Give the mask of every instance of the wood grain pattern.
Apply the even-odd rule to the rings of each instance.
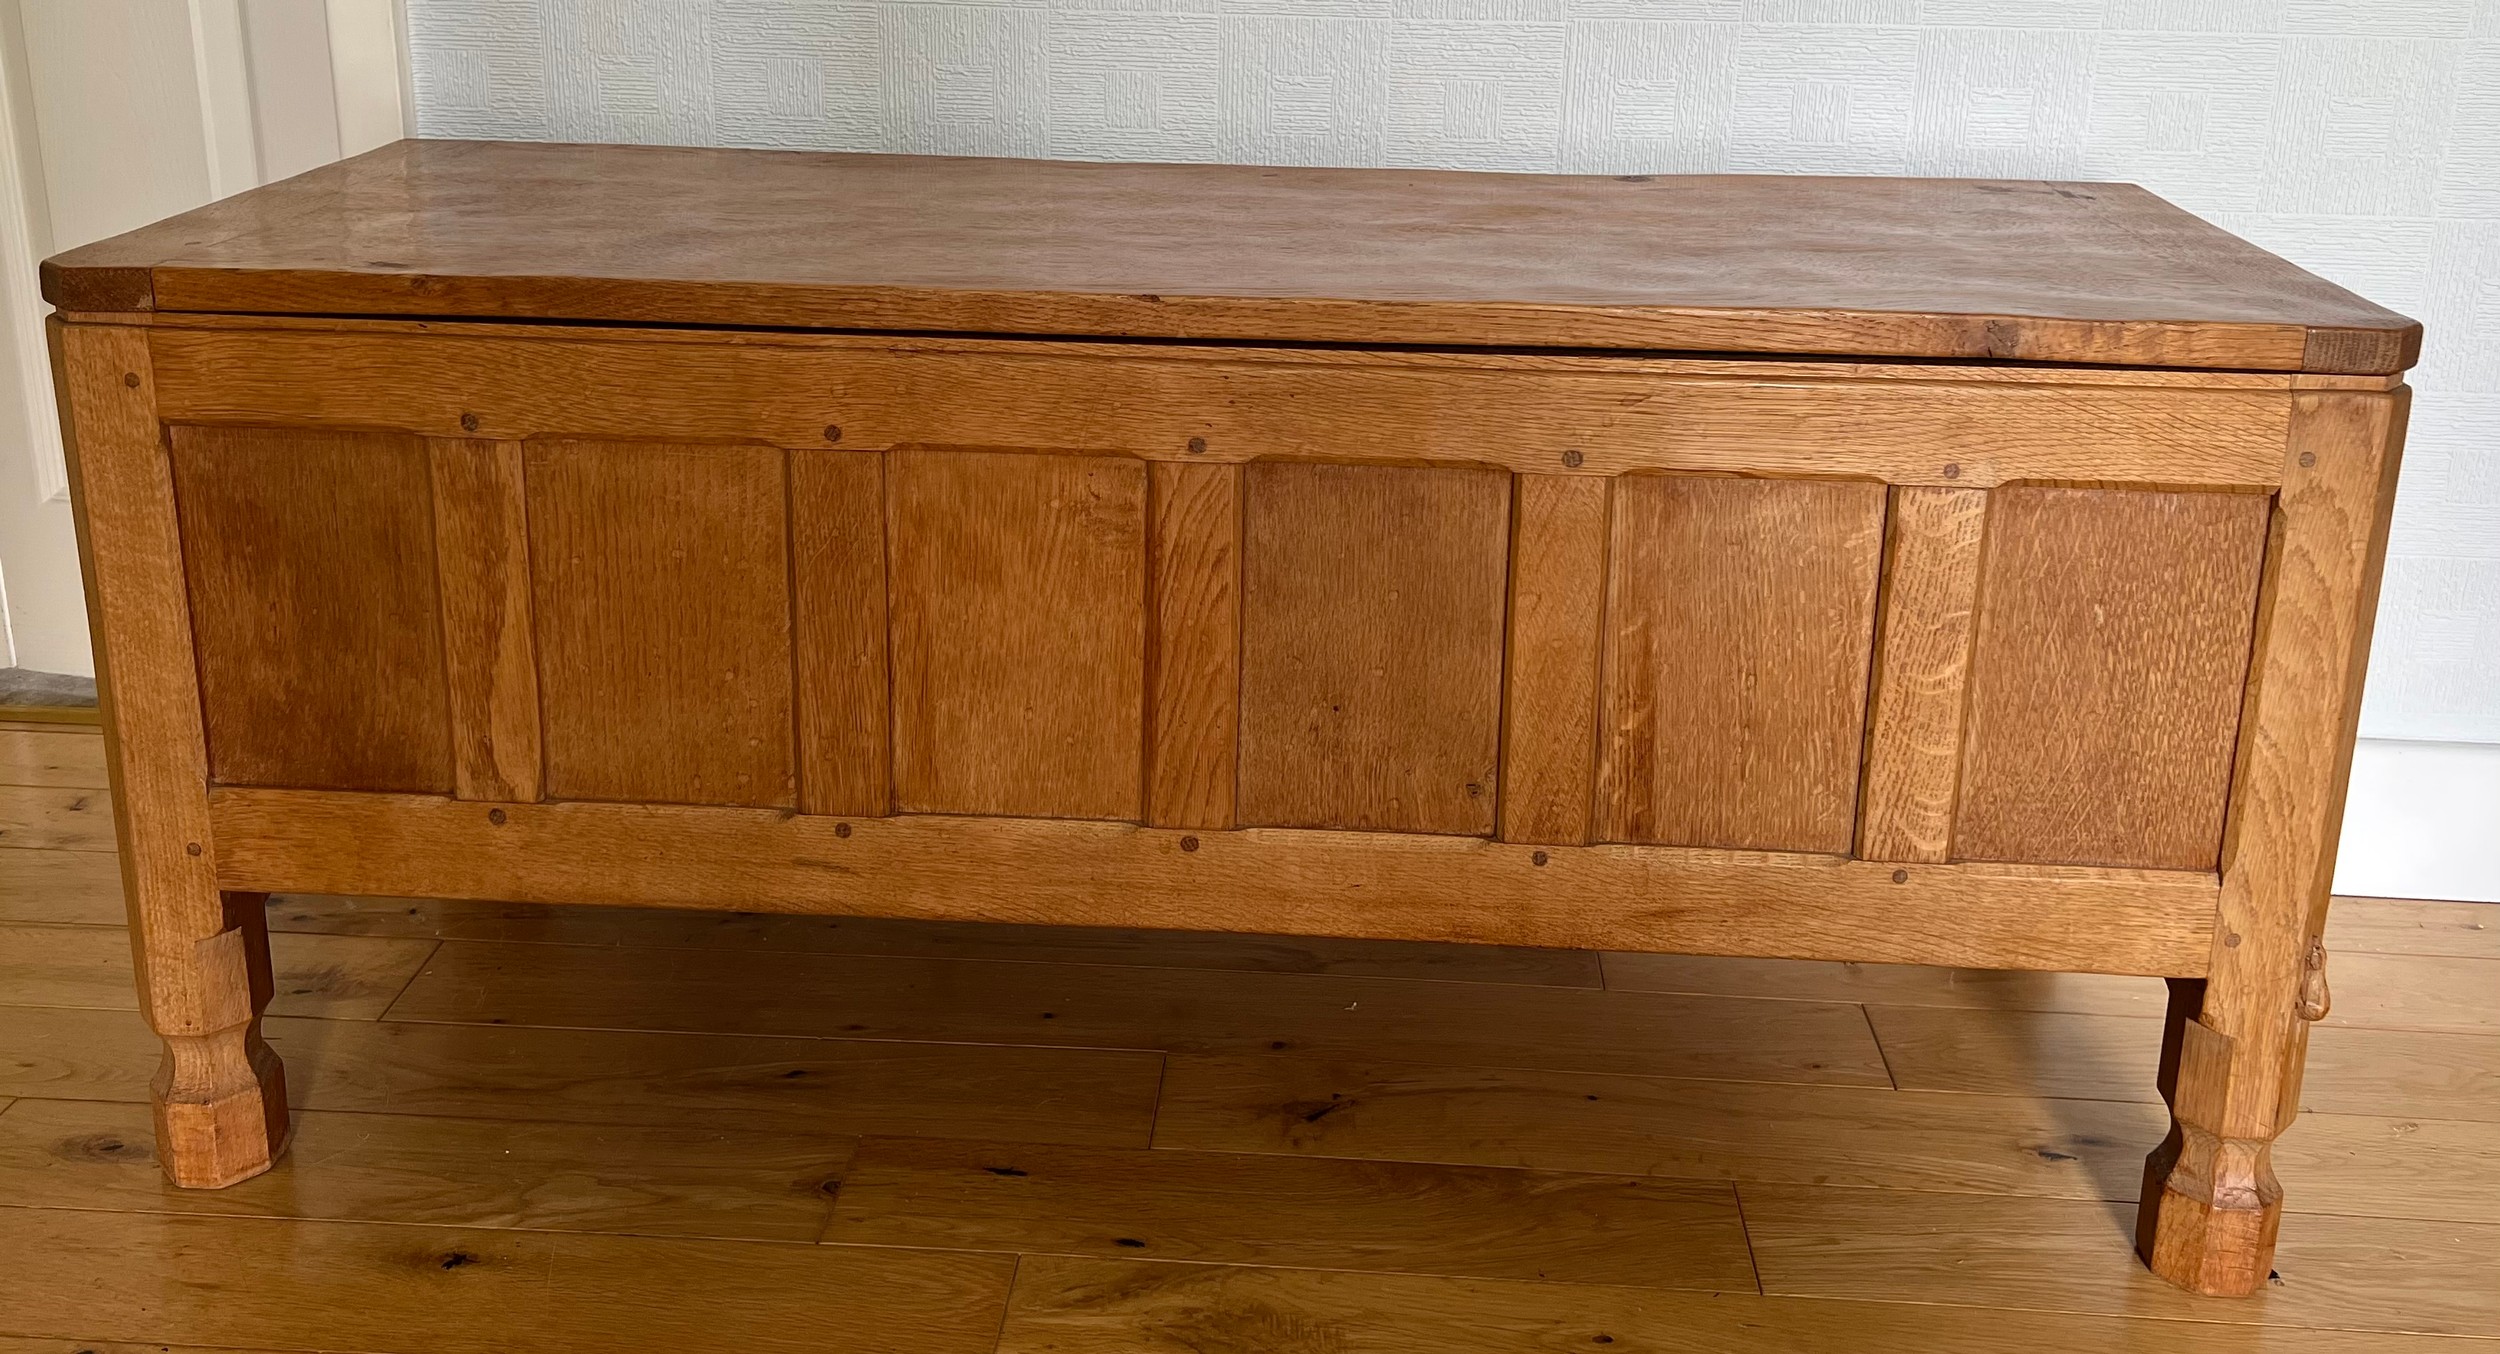
[[[1428,171],[1074,163],[411,140],[47,261],[44,295],[65,308],[531,317],[942,331],[1827,353],[2382,373],[2411,365],[2420,328],[2128,185],[1781,176],[1496,176]],[[388,210],[391,256],[378,259],[357,224]],[[665,240],[640,227],[652,218],[681,223]],[[1048,248],[1033,239],[1035,219],[1053,223]]]
[[[434,943],[426,939],[305,935],[274,936],[270,945],[273,982],[270,1009],[280,1014],[346,1020],[376,1020],[434,952]],[[10,993],[10,1004],[136,1011],[130,937],[119,928],[80,926],[0,926],[0,990]]]
[[[538,945],[449,942],[392,1008],[393,1021],[473,1026],[626,1029],[767,1037],[914,1041],[940,1038],[999,1045],[1243,1054],[1373,1051],[1388,1058],[1742,1080],[1882,1086],[1889,1083],[1861,1010],[1849,1004],[1618,994],[1548,986],[1507,986],[1498,1004],[1467,984],[1270,973],[1114,968],[723,950],[570,949],[557,955]]]
[[[798,707],[799,807],[806,813],[880,816],[893,808],[884,458],[871,454],[811,450],[793,453],[789,467]]]
[[[750,438],[792,448],[822,447],[825,426],[840,425],[846,447],[947,446],[1109,453],[1186,462],[1240,462],[1278,456],[1352,463],[1489,465],[1521,473],[1683,471],[1869,479],[1962,488],[2033,479],[2266,487],[2279,483],[2290,412],[2287,379],[2237,375],[1778,362],[1591,356],[1159,346],[868,336],[426,327],[332,320],[304,327],[264,319],[245,329],[161,323],[151,331],[169,418],[295,426],[389,426],[439,436],[464,436],[463,412],[489,437]]]
[[[272,898],[270,924],[274,932],[520,941],[706,949],[765,948],[784,953],[904,954],[967,959],[1299,973],[1595,988],[1603,986],[1597,953],[1582,951],[1405,941],[1378,941],[1177,931],[674,910],[294,894]]]
[[[896,797],[905,811],[1137,820],[1143,811],[1146,477],[1144,464],[1124,458],[905,448],[891,455],[888,471],[891,554]]]
[[[1982,1306],[2019,1304],[2037,1310],[2167,1318],[2167,1325],[2203,1321],[2336,1330],[2375,1329],[2456,1336],[2500,1334],[2486,1296],[2500,1283],[2500,1228],[2449,1224],[2432,1231],[2379,1219],[2308,1216],[2284,1237],[2280,1286],[2268,1283],[2262,1303],[2220,1303],[2168,1287],[2101,1240],[2127,1220],[2104,1205],[2068,1201],[1759,1186],[1740,1189],[1766,1292],[1830,1299],[1875,1299]],[[2303,1281],[2303,1276],[2330,1272],[2337,1281]]]
[[[115,851],[117,818],[110,795],[106,791],[48,787],[0,786],[0,847],[106,852]]]
[[[1609,480],[1530,474],[1518,478],[1512,540],[1499,819],[1501,840],[1576,845],[1591,841],[1598,740],[1598,688],[1601,668],[1611,490]]]
[[[558,798],[794,806],[790,592],[784,452],[753,446],[544,440],[527,445],[530,551],[545,726],[548,795]]]
[[[1127,1050],[801,1038],[723,1038],[643,1031],[510,1029],[272,1018],[270,1038],[292,1061],[305,1109],[497,1120],[661,1127],[718,1126],[753,1131],[976,1137],[1107,1146],[1142,1146],[1150,1130],[1159,1059]],[[144,1095],[146,1062],[136,1081]],[[57,1026],[33,1035],[63,1035]]]
[[[1259,462],[1244,471],[1240,815],[1245,824],[1490,836],[1495,822],[1510,485],[1505,477],[1484,471]]]
[[[1883,532],[1884,490],[1874,484],[1644,476],[1617,483],[1610,572],[1597,830],[1604,840],[1750,849],[1846,853],[1851,844]]]
[[[2213,875],[2016,866],[1897,867],[1827,857],[1645,847],[1540,848],[1427,835],[1269,829],[1189,833],[1105,823],[913,816],[851,824],[763,811],[581,804],[514,806],[501,826],[449,799],[223,790],[213,796],[227,886],[363,895],[506,899],[1243,931],[1585,948],[2196,975],[2210,963]]]
[[[553,1354],[645,1343],[667,1347],[722,1342],[759,1354],[844,1348],[892,1354],[984,1354],[992,1348],[1014,1260],[1009,1257],[484,1229],[24,1208],[0,1210],[0,1246],[20,1259],[0,1287],[14,1321],[32,1329],[82,1329],[98,1336],[219,1345],[254,1342],[306,1349],[344,1347],[397,1354],[489,1354],[521,1340]],[[256,1269],[250,1284],[232,1284],[236,1256],[280,1254],[293,1262]],[[766,1306],[758,1296],[789,1290],[812,1294],[802,1311]]]
[[[1960,800],[1954,830],[1954,857],[2208,870],[2217,859],[2266,536],[2267,500],[2254,495],[2018,487],[1993,492],[1972,666]]]
[[[431,466],[435,535],[456,794],[467,800],[531,801],[540,797],[544,765],[537,667],[531,624],[531,578],[522,446],[513,442],[431,438],[426,443]]]
[[[1235,825],[1240,702],[1241,470],[1235,465],[1150,464],[1152,506],[1149,577],[1152,628],[1146,822],[1160,827],[1227,828]]]
[[[1610,990],[1705,992],[2009,1011],[2061,1011],[2159,1018],[2165,1011],[2169,994],[2162,979],[2130,975],[2034,972],[1905,965],[1870,965],[1824,961],[1726,959],[1658,954],[1611,954],[1604,957]]]
[[[2314,392],[2298,393],[2282,491],[2275,501],[2231,794],[2232,813],[2221,849],[2223,880],[2211,982],[2174,984],[2160,1077],[2174,1120],[2172,1134],[2147,1160],[2137,1248],[2153,1271],[2198,1293],[2242,1294],[2257,1290],[2269,1272],[2283,1198],[2269,1160],[2271,1142],[2298,1112],[2310,1025],[2301,991],[2326,915],[2411,392]]]
[[[1733,1190],[1721,1185],[1609,1176],[1222,1153],[1038,1147],[1018,1144],[870,1139],[855,1158],[824,1235],[832,1243],[1150,1259],[1424,1273],[1719,1291],[1752,1286],[1753,1278]]]
[[[1958,791],[1973,628],[1989,494],[1978,490],[1901,487],[1891,490],[1886,559],[1858,831],[1858,855],[1869,859],[1935,863],[1949,859]]]
[[[0,785],[41,786],[106,789],[109,785],[103,740],[88,730],[72,730],[66,725],[61,733],[23,728],[0,728]]]
[[[761,1133],[692,1126],[547,1124],[386,1114],[303,1113],[296,1116],[292,1158],[258,1180],[222,1191],[180,1191],[163,1184],[150,1149],[145,1109],[106,1102],[30,1101],[22,1112],[0,1115],[0,1183],[15,1206],[100,1208],[128,1211],[813,1242],[821,1232],[855,1140],[830,1133]]]
[[[442,792],[454,785],[427,453],[415,439],[397,434],[176,426],[168,430],[212,779],[223,783]]]
[[[961,1043],[716,1037],[624,1031],[482,1028],[271,1017],[266,1023],[271,1043],[288,1055],[290,1080],[305,1110],[535,1122],[682,1127],[710,1124],[781,1133],[872,1133],[1143,1147],[1151,1125],[1161,1058],[1142,1052]],[[143,1023],[127,1012],[12,1006],[0,1024],[0,1095],[145,1103],[163,1049]]]
[[[120,926],[126,919],[119,860],[109,849],[101,851],[51,850],[0,850],[0,922],[105,925]]]
[[[2244,1326],[2034,1310],[2016,1293],[1989,1307],[1719,1293],[1705,1295],[1492,1280],[1224,1266],[1165,1265],[1068,1257],[1030,1257],[1021,1267],[998,1354],[1201,1354],[1212,1347],[1283,1348],[1274,1332],[1330,1354],[1507,1354],[1604,1348],[1724,1354],[1858,1354],[1871,1349],[1914,1349],[1935,1354],[1996,1354],[2010,1348],[2057,1349],[2063,1354],[2138,1354],[2149,1347],[2186,1354],[2249,1354],[2253,1350],[2299,1349],[2330,1338],[2340,1354],[2453,1354],[2454,1339],[2364,1332],[2284,1330],[2279,1340]],[[2088,1236],[2093,1221],[2079,1212],[2058,1219]]]
[[[2325,937],[2331,954],[2338,956],[2354,953],[2440,955],[2500,959],[2500,913],[2482,904],[2351,897],[2338,897],[2331,908]]]
[[[1988,1016],[1942,1008],[1874,1006],[1867,1008],[1898,1084],[1906,1089],[2040,1094],[2065,1098],[2130,1099],[2159,1104],[2160,1024],[2142,1018],[2042,1012],[2003,1012]],[[2299,1106],[2308,1111],[2500,1123],[2500,1036],[2320,1025],[2311,1029]]]
[[[150,1027],[164,1040],[162,1070],[150,1088],[161,1158],[175,1184],[208,1187],[230,1184],[267,1170],[287,1138],[287,1101],[282,1066],[261,1035],[261,1013],[271,996],[270,965],[259,895],[222,892],[215,879],[219,862],[206,804],[209,765],[173,471],[155,402],[148,345],[140,330],[67,325],[56,317],[47,322],[97,665],[119,848],[140,1003]]]
[[[2143,1103],[2050,1100],[2022,1094],[1936,1096],[1877,1087],[1647,1078],[1564,1070],[1393,1061],[1375,1056],[1187,1056],[1170,1060],[1156,1122],[1157,1148],[1467,1164],[1682,1178],[2098,1199],[2132,1191],[2139,1166],[2136,1149],[2161,1131],[2160,1109]]]

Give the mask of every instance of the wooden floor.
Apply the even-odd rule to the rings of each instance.
[[[2315,1034],[2303,1116],[2276,1154],[2289,1199],[2275,1284],[2253,1301],[2197,1300],[2144,1274],[2128,1251],[2141,1160],[2165,1124],[2153,1092],[2160,985],[2141,980],[1446,947],[298,897],[272,901],[278,992],[269,1026],[299,1111],[290,1158],[271,1175],[224,1192],[175,1192],[158,1182],[144,1101],[158,1048],[134,1012],[98,737],[85,729],[0,725],[0,1354],[204,1347],[309,1351],[666,1350],[1294,1354],[1555,1351],[2437,1351],[2500,1354],[2500,906],[2343,901],[2330,938],[2336,1011]]]

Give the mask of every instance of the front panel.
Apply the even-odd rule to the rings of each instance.
[[[1931,373],[1934,446],[1976,448],[1967,465],[1921,451],[1897,371],[1464,357],[1464,437],[1412,399],[1414,381],[1462,389],[1426,358],[955,342],[941,352],[878,349],[876,339],[787,340],[785,345],[159,331],[205,702],[218,783],[328,790],[400,790],[503,803],[547,800],[741,806],[863,819],[901,814],[1493,839],[1561,850],[1769,853],[1796,860],[2216,870],[2270,514],[2255,450],[2289,396],[2162,375],[2072,377],[2061,424],[2019,421],[2041,394],[1998,374]],[[2137,404],[2211,400],[2198,446],[2076,449],[2073,426],[2135,427]],[[940,391],[930,364],[1017,363],[1065,381],[1036,418],[988,386]],[[654,392],[733,361],[746,402],[658,412]],[[1842,436],[1829,413],[1789,420],[1783,410],[1883,407],[1887,441]],[[1717,412],[1697,426],[1609,421],[1606,410],[1655,401]],[[492,399],[498,372],[526,369],[578,396],[559,404],[535,384]],[[267,380],[263,367],[342,346],[296,385]],[[1329,421],[1287,396],[1313,372],[1326,376]],[[656,411],[643,436],[618,435],[622,406]],[[1151,390],[1216,404],[1137,407]],[[1971,428],[1998,406],[2009,422],[1980,440]]]

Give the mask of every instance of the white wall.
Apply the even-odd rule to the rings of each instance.
[[[394,0],[0,0],[0,664],[85,675],[93,669],[44,343],[34,264],[42,257],[397,138],[404,133],[400,38]]]

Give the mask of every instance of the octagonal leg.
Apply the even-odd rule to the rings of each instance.
[[[150,1024],[165,1040],[165,1055],[152,1086],[159,1159],[169,1179],[180,1187],[217,1188],[256,1176],[273,1166],[287,1138],[289,1123],[282,1064],[261,1036],[260,1021],[273,989],[262,893],[223,893],[218,901],[226,926],[204,939],[150,938],[144,927],[133,930],[143,966],[155,976],[146,989]]]
[[[2256,1291],[2271,1271],[2283,1195],[2270,1163],[2270,1146],[2297,1114],[2309,1022],[2325,1014],[2323,935],[2408,398],[2401,388],[2295,390],[2285,463],[2276,500],[2220,866],[2220,886],[2208,972],[2201,980],[2173,979],[2160,1084],[2174,1116],[2170,1134],[2149,1160],[2138,1223],[2138,1250],[2153,1272],[2195,1292],[2234,1296]]]
[[[2153,1272],[2193,1292],[2238,1297],[2258,1291],[2269,1275],[2282,1211],[2282,1191],[2269,1159],[2273,1138],[2288,1123],[2305,1046],[2305,1022],[2298,1021],[2281,1046],[2268,1050],[2219,1034],[2200,1019],[2208,983],[2173,979],[2159,1084],[2174,1118],[2168,1137],[2148,1157],[2137,1229],[2137,1251]],[[2292,1081],[2273,1113],[2253,1119],[2234,1114],[2234,1090],[2244,1093],[2266,1076],[2250,1065],[2262,1059],[2289,1070]]]
[[[48,321],[97,667],[118,845],[141,1011],[165,1043],[165,1057],[152,1088],[161,1162],[175,1184],[200,1187],[224,1186],[268,1170],[285,1141],[288,1124],[282,1071],[259,1029],[272,989],[263,895],[221,892],[210,814],[208,762],[169,458],[156,409],[147,332],[140,327],[67,322],[57,314]]]

